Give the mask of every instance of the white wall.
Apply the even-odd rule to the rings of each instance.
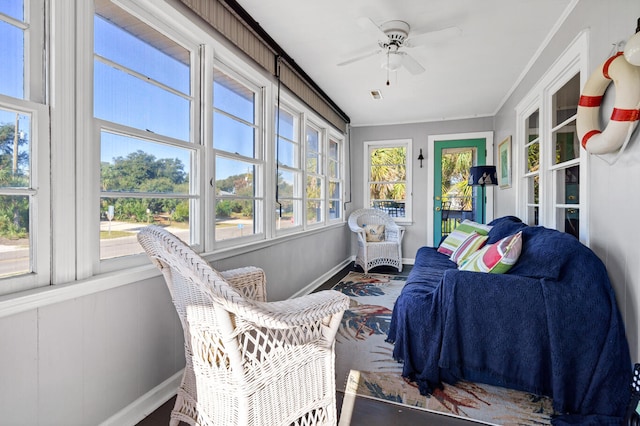
[[[589,158],[589,180],[588,197],[590,246],[606,264],[625,323],[633,362],[640,361],[639,321],[640,303],[640,268],[638,242],[640,238],[640,228],[631,224],[637,220],[640,209],[640,197],[636,184],[640,179],[640,134],[637,130],[626,151],[618,162],[612,165],[595,156]],[[495,117],[495,141],[502,140],[505,136],[515,134],[515,106],[534,86],[553,62],[582,30],[589,29],[589,69],[594,70],[609,56],[613,44],[621,40],[627,40],[636,29],[636,21],[640,14],[640,3],[636,0],[618,0],[607,2],[599,0],[581,0],[511,97]],[[496,210],[498,215],[514,214],[516,210],[515,188],[498,191]]]
[[[175,393],[175,382],[165,383],[184,367],[182,330],[164,281],[151,265],[145,274],[158,276],[116,287],[79,296],[60,297],[59,293],[70,293],[82,286],[100,287],[92,282],[72,283],[44,290],[49,296],[59,299],[56,303],[48,303],[45,298],[34,308],[22,308],[12,303],[13,314],[7,315],[7,310],[0,309],[0,425],[95,425],[108,421],[114,425],[133,424]],[[350,233],[345,224],[308,235],[288,238],[270,246],[243,254],[212,261],[213,265],[220,270],[250,265],[264,268],[267,275],[267,292],[269,300],[279,300],[308,291],[321,283],[351,260]],[[40,294],[40,290],[24,295],[25,303]],[[113,274],[113,280],[127,280],[127,274]],[[0,297],[0,307],[6,299]]]
[[[352,195],[353,201],[349,209],[363,208],[363,192],[364,182],[363,159],[363,142],[370,141],[400,139],[409,139],[413,141],[412,165],[413,173],[412,179],[413,201],[412,224],[406,225],[406,232],[403,241],[403,257],[408,261],[412,262],[418,249],[423,246],[432,244],[432,231],[428,229],[429,201],[427,196],[428,190],[429,174],[432,173],[431,166],[433,160],[427,156],[428,148],[427,144],[429,136],[464,133],[487,131],[492,130],[492,118],[476,118],[474,119],[395,125],[354,127],[350,131],[352,156],[351,163]],[[421,148],[423,151],[424,161],[421,169],[417,158]]]

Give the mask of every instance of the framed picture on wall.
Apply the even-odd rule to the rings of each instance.
[[[511,187],[511,136],[507,136],[498,146],[498,180],[500,188],[507,188]]]

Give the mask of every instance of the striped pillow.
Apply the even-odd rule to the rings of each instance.
[[[440,245],[437,250],[439,252],[451,256],[456,249],[461,245],[472,232],[476,232],[481,235],[488,235],[488,233],[492,227],[488,225],[480,224],[467,219],[458,225],[453,232],[450,233]]]
[[[480,272],[500,274],[505,273],[515,264],[519,257],[522,249],[522,231],[504,238],[494,244],[490,244],[477,251],[466,258],[458,268],[459,270]]]
[[[473,231],[453,253],[450,257],[450,260],[460,265],[468,256],[472,254],[485,245],[486,241],[488,240],[488,236],[482,235],[474,231]]]

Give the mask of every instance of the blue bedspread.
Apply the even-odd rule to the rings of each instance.
[[[621,424],[629,398],[631,363],[624,328],[605,267],[593,252],[571,236],[542,227],[527,227],[514,217],[496,221],[490,242],[521,228],[523,232],[523,251],[517,263],[508,274],[500,275],[458,271],[455,264],[432,248],[424,247],[417,252],[415,264],[394,307],[388,340],[394,343],[394,357],[403,362],[403,375],[417,382],[422,394],[428,394],[443,382],[453,383],[461,379],[498,385],[552,397],[557,414],[552,423],[592,425]]]

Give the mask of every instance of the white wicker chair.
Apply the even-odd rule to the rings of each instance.
[[[358,252],[356,256],[355,264],[361,266],[366,274],[371,269],[375,267],[384,265],[396,267],[398,271],[402,271],[402,240],[404,233],[404,227],[397,225],[391,217],[383,211],[377,209],[370,208],[356,210],[349,216],[348,223],[351,230],[357,234],[358,246]],[[377,242],[367,242],[365,231],[363,227],[365,225],[385,225],[385,231],[384,240]]]
[[[183,421],[193,425],[336,425],[335,357],[334,350],[335,335],[344,311],[349,305],[348,297],[336,291],[324,291],[293,299],[269,303],[265,301],[265,274],[260,268],[250,267],[219,273],[179,238],[157,226],[149,226],[139,231],[138,240],[153,262],[162,271],[184,330],[186,366],[171,418],[171,426]]]

